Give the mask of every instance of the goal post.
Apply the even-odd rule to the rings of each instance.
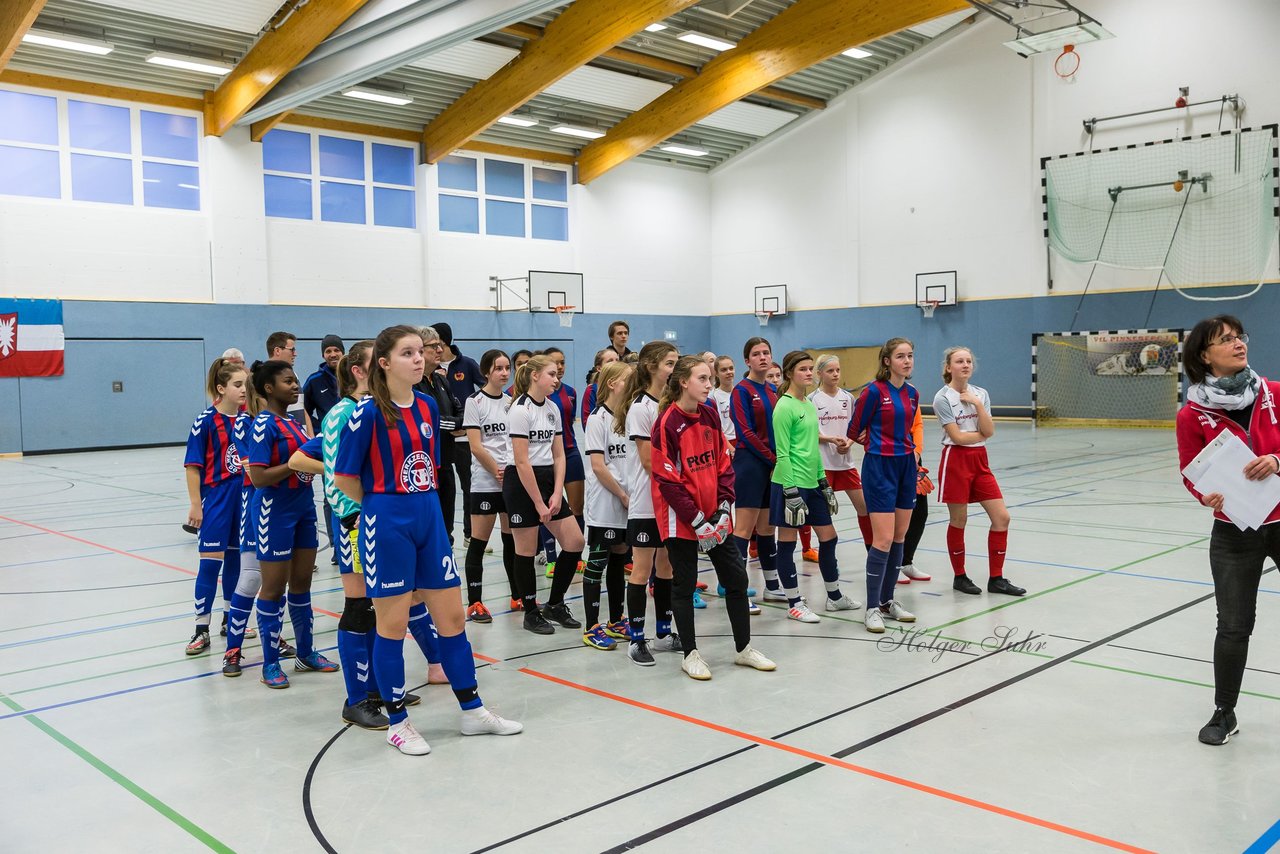
[[[1041,332],[1032,335],[1032,404],[1036,425],[1052,427],[1097,427],[1172,428],[1183,399],[1182,351],[1185,329],[1141,329],[1070,332]]]

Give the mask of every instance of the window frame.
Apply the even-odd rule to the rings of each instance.
[[[462,237],[516,240],[533,240],[549,243],[567,243],[571,241],[572,227],[571,217],[573,189],[572,172],[567,166],[489,155],[484,153],[462,150],[449,154],[476,161],[477,189],[473,191],[441,187],[439,179],[440,168],[438,163],[431,170],[431,187],[434,191],[434,203],[431,208],[433,230],[436,234]],[[478,232],[456,231],[441,228],[440,196],[448,196],[475,199],[478,207]],[[524,174],[524,198],[488,193],[485,162],[489,160],[522,165]],[[524,234],[519,236],[488,233],[487,205],[489,201],[522,204],[524,211]],[[533,233],[533,209],[535,205],[565,210],[565,238],[535,237]],[[545,169],[565,175],[566,200],[562,201],[534,197],[534,169]]]

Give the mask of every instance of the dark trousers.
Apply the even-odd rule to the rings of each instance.
[[[459,502],[462,513],[464,536],[469,538],[471,534],[470,500],[471,486],[471,468],[473,457],[468,442],[455,442],[453,450],[453,463],[456,475],[456,480],[462,500]]]
[[[449,446],[453,442],[446,442],[441,444],[441,463],[438,473],[438,487],[439,497],[442,513],[450,544],[454,541],[453,529],[455,516],[456,486],[452,462],[453,449]]]
[[[334,550],[333,559],[333,563],[337,563],[336,551],[334,547],[333,516],[333,509],[325,496],[323,506],[323,513],[325,526],[331,550]]]
[[[693,595],[697,583],[699,550],[696,541],[676,538],[664,541],[673,570],[673,593],[672,608],[677,631],[686,655],[696,647],[694,620]],[[733,542],[727,541],[712,549],[708,554],[720,583],[725,589],[724,598],[736,649],[740,651],[750,644],[750,619],[747,593],[748,579],[743,560]]]
[[[924,532],[927,522],[929,510],[928,496],[922,495],[917,495],[917,499],[904,541],[903,565],[912,565],[915,552]]]
[[[1241,531],[1229,522],[1215,520],[1210,539],[1209,557],[1217,609],[1217,627],[1214,649],[1215,705],[1224,708],[1235,708],[1247,662],[1249,640],[1255,624],[1256,602],[1264,562],[1267,557],[1280,564],[1280,524],[1267,525],[1258,530]]]

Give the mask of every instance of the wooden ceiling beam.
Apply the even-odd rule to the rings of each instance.
[[[478,82],[426,126],[423,135],[425,161],[433,164],[492,125],[499,118],[524,104],[562,78],[645,27],[693,5],[698,0],[576,0],[524,47],[520,54],[488,78]]]
[[[23,37],[34,23],[47,0],[7,0],[0,4],[0,70],[4,69],[21,42]]]
[[[291,114],[288,110],[255,122],[250,125],[250,137],[252,142],[261,142],[264,136],[279,124],[287,120]]]
[[[279,82],[368,0],[310,0],[310,2],[297,6],[281,25],[262,36],[206,100],[205,133],[220,137]]]
[[[697,77],[687,79],[613,127],[605,136],[587,144],[578,155],[578,181],[586,184],[730,104],[774,82],[837,55],[847,49],[937,17],[970,7],[966,0],[799,0],[743,39],[738,46],[719,55],[704,66]]]

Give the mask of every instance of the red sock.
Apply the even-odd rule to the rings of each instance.
[[[866,547],[870,548],[873,542],[873,532],[871,523],[868,515],[862,515],[857,517],[858,522]]]
[[[952,568],[955,575],[965,575],[965,529],[948,525],[946,537],[948,552]]]
[[[1006,555],[1008,534],[1008,530],[1000,531],[990,530],[988,536],[989,570],[991,578],[1001,577]]]
[[[800,527],[799,536],[803,551],[807,551],[811,550],[811,538],[812,528],[808,525]]]

